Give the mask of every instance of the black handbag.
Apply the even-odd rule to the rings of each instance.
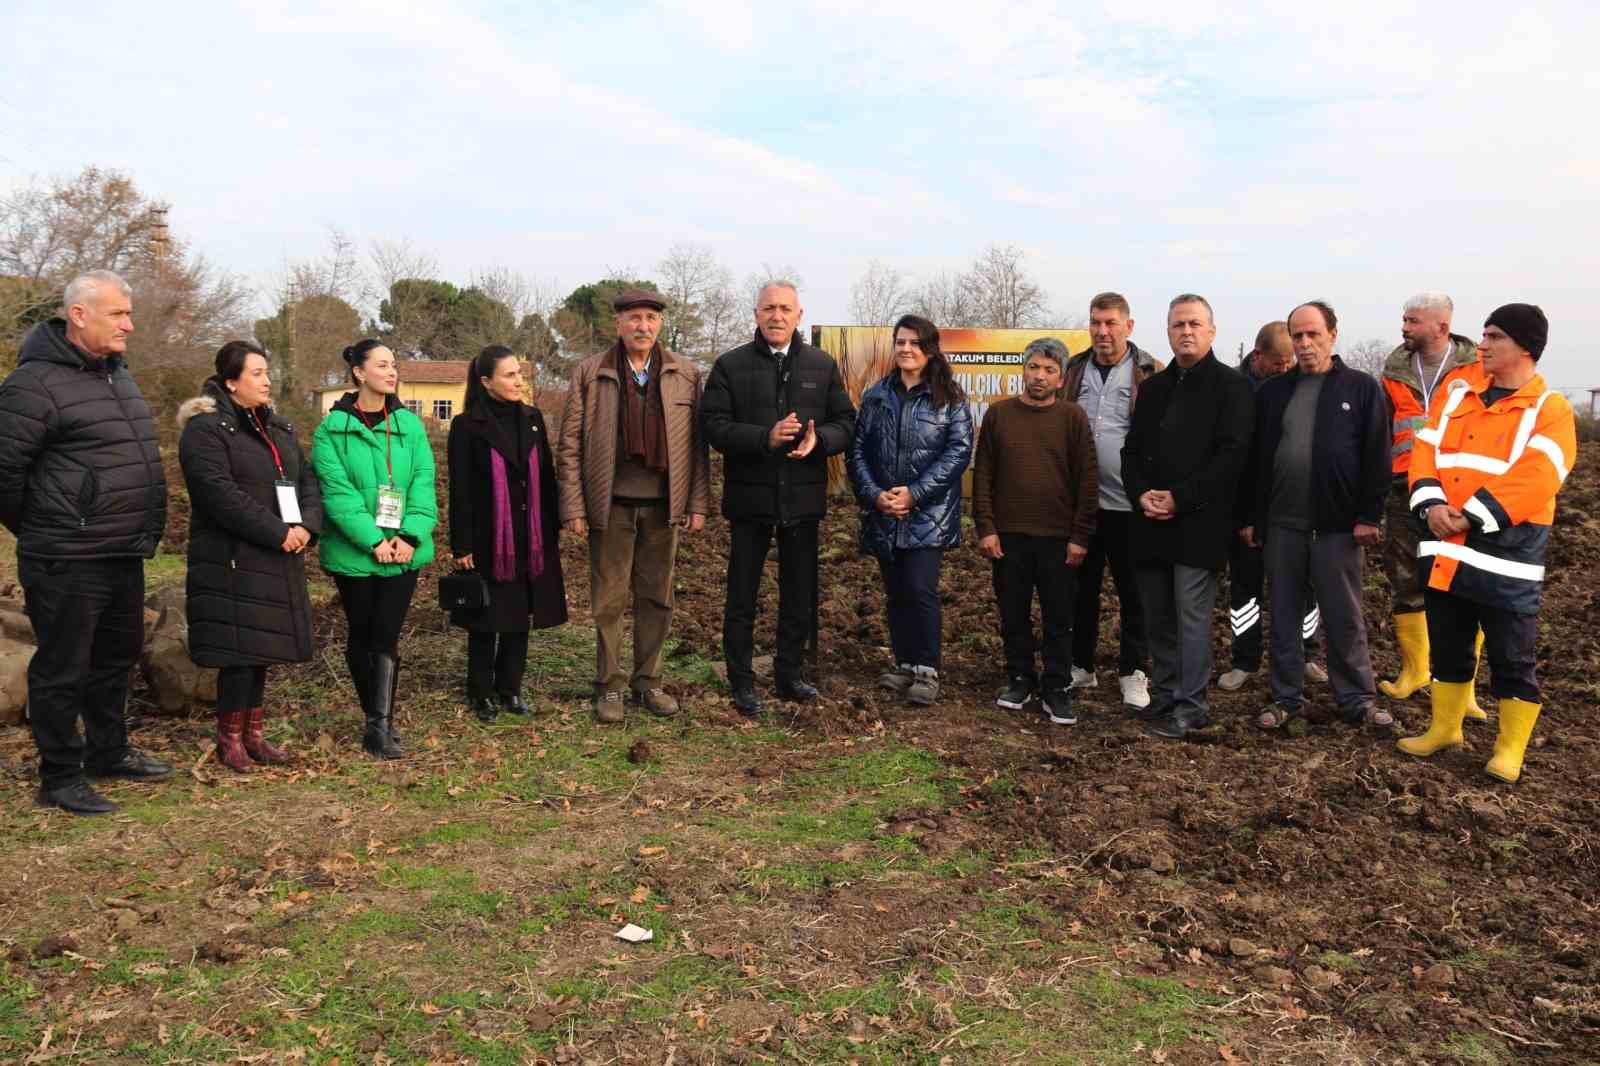
[[[488,606],[488,586],[482,575],[474,570],[463,570],[440,577],[439,590],[441,607],[448,612],[481,610]]]

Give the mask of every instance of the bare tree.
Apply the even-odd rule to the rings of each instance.
[[[912,301],[905,277],[901,272],[873,258],[869,263],[865,272],[851,288],[850,307],[853,324],[867,326],[887,326],[896,321]]]
[[[732,274],[720,263],[708,247],[680,242],[674,245],[657,266],[661,291],[667,302],[666,323],[663,332],[663,342],[669,349],[694,357],[705,356],[712,346],[707,343],[707,304],[719,302],[722,294],[732,286]]]
[[[792,264],[777,266],[764,261],[759,269],[747,275],[745,285],[749,306],[753,308],[763,289],[775,282],[786,282],[803,289],[804,279]]]
[[[1340,357],[1346,365],[1375,377],[1381,377],[1384,365],[1394,346],[1385,340],[1372,338],[1345,347]]]
[[[444,315],[437,302],[429,298],[426,286],[396,286],[400,282],[434,280],[440,269],[434,254],[415,248],[406,238],[398,241],[373,241],[369,250],[371,288],[367,294],[370,304],[384,308],[383,329],[391,347],[401,356],[415,356],[426,340],[436,335],[443,323]]]
[[[941,327],[960,328],[980,325],[975,303],[963,276],[942,272],[925,281],[910,294],[909,305],[911,311],[934,322]]]
[[[990,245],[961,279],[972,305],[980,326],[992,328],[1020,328],[1047,324],[1049,315],[1046,296],[1041,288],[1026,272],[1023,266],[1024,252],[1014,245]]]
[[[701,360],[708,363],[739,340],[749,336],[751,325],[751,310],[734,290],[732,279],[729,275],[720,286],[705,295],[701,308],[702,329]]]

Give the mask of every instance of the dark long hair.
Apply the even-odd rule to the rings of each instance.
[[[480,353],[469,365],[466,389],[463,406],[463,412],[470,412],[479,404],[488,398],[489,394],[482,382],[483,378],[493,376],[500,361],[515,355],[511,348],[501,345],[491,345],[484,348]]]
[[[891,338],[902,329],[909,329],[916,333],[922,351],[928,361],[923,371],[923,380],[927,384],[931,400],[937,409],[965,402],[966,398],[963,390],[955,380],[949,364],[940,346],[940,334],[935,324],[927,318],[911,314],[907,314],[900,317],[895,324]]]
[[[359,367],[363,367],[370,352],[376,348],[384,346],[382,342],[374,338],[365,338],[343,349],[342,358],[347,365],[352,382],[358,384],[353,371]]]

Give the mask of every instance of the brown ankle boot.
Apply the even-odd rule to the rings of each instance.
[[[243,743],[246,751],[250,757],[258,763],[271,764],[282,764],[290,761],[289,755],[266,740],[262,726],[264,714],[263,708],[257,707],[247,711]]]
[[[219,762],[231,769],[240,772],[250,771],[253,764],[243,744],[243,733],[247,711],[219,711],[217,715],[217,757]]]

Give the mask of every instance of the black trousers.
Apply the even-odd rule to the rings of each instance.
[[[267,672],[267,666],[231,666],[220,669],[218,675],[218,693],[217,708],[219,712],[233,712],[250,710],[262,706]]]
[[[1252,673],[1260,668],[1264,649],[1264,622],[1266,603],[1264,599],[1265,575],[1264,549],[1259,546],[1251,547],[1235,535],[1230,544],[1228,579],[1230,624],[1232,636],[1231,666]],[[1305,594],[1307,607],[1302,622],[1304,661],[1315,661],[1321,618],[1313,588],[1308,585]]]
[[[415,570],[392,576],[369,576],[359,577],[334,575],[347,621],[349,654],[353,657],[359,655],[364,662],[367,653],[385,653],[393,656],[397,655],[399,639],[415,590],[418,574]]]
[[[40,776],[46,788],[56,788],[80,779],[85,765],[98,769],[115,763],[126,754],[129,744],[124,715],[131,669],[137,662],[143,647],[143,562],[137,558],[49,561],[20,556],[17,568],[38,647],[28,666],[28,717],[40,759]],[[81,738],[76,727],[80,717],[84,724]]]
[[[942,615],[939,587],[943,550],[935,548],[893,552],[892,558],[878,560],[885,588],[888,626],[895,664],[938,668],[940,663],[942,628]]]
[[[777,643],[774,659],[775,680],[782,682],[799,680],[806,649],[814,639],[818,573],[818,523],[813,521],[784,526],[744,521],[732,521],[723,632],[723,648],[729,683],[735,689],[753,685],[754,629],[761,579],[770,545],[776,538],[779,562]]]
[[[1045,692],[1066,688],[1070,681],[1074,597],[1077,569],[1066,565],[1068,539],[999,533],[1002,557],[991,562],[994,587],[999,611],[1007,677],[1040,678],[1040,685]],[[1031,619],[1032,601],[1037,589],[1040,609],[1043,642],[1036,641]],[[1035,675],[1035,653],[1042,654],[1043,676]]]
[[[1490,667],[1490,690],[1496,698],[1517,699],[1533,703],[1542,702],[1536,674],[1537,615],[1517,614],[1430,588],[1425,591],[1425,609],[1429,638],[1432,676],[1439,681],[1458,683],[1472,682],[1476,673],[1476,638],[1480,627],[1484,635],[1484,651]]]
[[[1145,667],[1149,655],[1146,620],[1129,546],[1131,512],[1102,510],[1098,513],[1097,529],[1075,579],[1077,583],[1073,629],[1072,664],[1093,673],[1096,661],[1103,577],[1108,562],[1120,607],[1120,643],[1117,672],[1123,677]]]
[[[529,641],[529,631],[502,633],[468,631],[468,694],[470,698],[509,697],[520,694],[526,667]]]

